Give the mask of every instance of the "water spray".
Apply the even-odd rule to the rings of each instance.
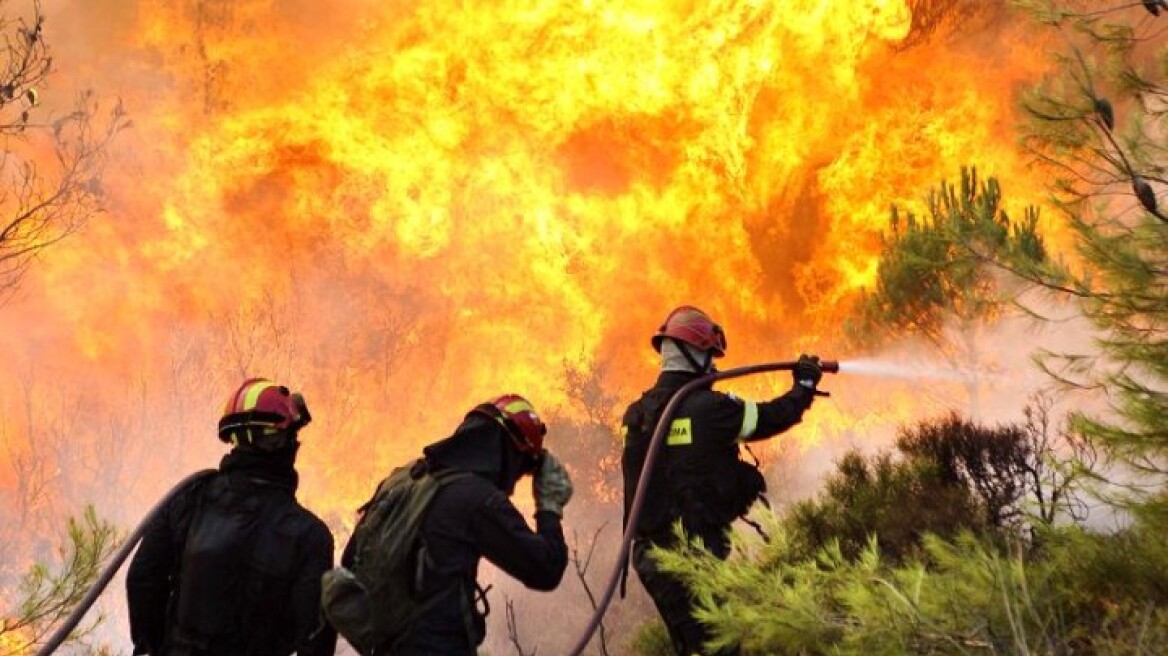
[[[882,377],[905,379],[918,379],[922,378],[964,381],[968,380],[971,376],[962,372],[951,369],[945,369],[933,367],[910,367],[900,363],[886,361],[863,359],[858,359],[836,363],[837,371],[841,371],[851,374],[863,374]]]
[[[696,378],[679,388],[672,396],[666,405],[651,437],[627,520],[619,554],[614,568],[604,592],[583,634],[569,655],[579,656],[587,646],[600,623],[611,601],[620,580],[624,566],[628,559],[633,537],[632,529],[636,526],[643,507],[648,483],[661,443],[673,416],[683,400],[693,391],[719,381],[759,373],[793,370],[798,362],[787,361],[754,365],[710,373]],[[850,369],[838,361],[822,360],[818,363],[823,372],[835,374]]]

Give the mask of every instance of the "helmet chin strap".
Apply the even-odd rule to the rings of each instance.
[[[513,494],[516,485],[525,472],[521,471],[515,471],[512,467],[517,465],[517,452],[510,443],[512,439],[511,435],[503,434],[499,440],[499,486],[509,497]]]
[[[700,364],[697,360],[690,352],[689,345],[681,341],[671,337],[666,337],[675,344],[680,352],[696,373],[703,374],[708,373],[713,371],[713,361],[714,357],[712,349],[705,351],[704,362]]]

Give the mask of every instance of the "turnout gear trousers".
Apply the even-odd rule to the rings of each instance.
[[[716,652],[705,651],[704,644],[711,638],[708,629],[694,617],[694,606],[691,593],[681,580],[670,574],[659,570],[649,550],[655,545],[646,539],[633,542],[632,561],[639,578],[652,600],[667,629],[675,652],[680,656],[702,655],[719,656],[738,656],[738,649],[729,649]]]

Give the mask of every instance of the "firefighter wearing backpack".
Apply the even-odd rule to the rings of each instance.
[[[631,549],[633,566],[663,619],[676,652],[682,656],[711,653],[704,646],[710,637],[704,626],[695,619],[691,595],[679,579],[658,569],[650,551],[654,546],[676,547],[674,525],[679,519],[687,536],[700,539],[713,554],[724,560],[729,554],[729,530],[734,519],[744,515],[765,490],[765,480],[756,466],[740,458],[739,444],[773,437],[798,423],[813,401],[822,371],[815,356],[801,356],[793,372],[795,381],[791,390],[767,402],[754,402],[708,388],[694,390],[679,405],[656,458]],[[723,330],[705,313],[694,306],[680,306],[672,311],[650,341],[660,355],[660,373],[654,386],[628,407],[622,421],[625,520],[626,524],[651,437],[664,409],[674,392],[699,376],[714,371],[713,359],[724,356],[727,344]],[[724,650],[717,654],[736,654],[737,650]]]
[[[321,656],[334,654],[337,636],[319,612],[320,578],[333,564],[333,539],[325,524],[296,501],[298,433],[312,418],[302,397],[267,379],[254,378],[246,380],[228,399],[219,427],[219,438],[233,447],[216,470],[180,489],[146,531],[128,570],[126,582],[133,653],[157,656]]]
[[[451,436],[425,447],[421,458],[392,472],[365,506],[338,568],[325,575],[322,605],[332,624],[360,653],[397,656],[444,655],[473,655],[485,637],[486,593],[476,583],[479,562],[484,558],[531,589],[550,591],[559,585],[568,559],[561,523],[563,509],[573,494],[568,471],[543,447],[546,428],[530,403],[520,395],[508,394],[473,408]],[[532,490],[536,506],[534,532],[510,500],[519,479],[533,474]]]

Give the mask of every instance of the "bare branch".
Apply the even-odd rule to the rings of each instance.
[[[535,656],[536,650],[529,652],[525,651],[519,636],[516,615],[514,608],[514,602],[509,598],[507,598],[505,605],[507,631],[509,640],[514,647],[518,656]]]
[[[586,575],[600,535],[607,526],[607,522],[600,525],[593,534],[585,554],[581,557],[579,537],[573,530],[573,538],[569,558],[573,564],[575,572],[583,587],[593,611],[597,610],[598,606],[597,598],[591,588]],[[608,631],[602,619],[599,626],[600,647],[601,653],[605,656],[609,656],[608,643]]]
[[[88,219],[101,211],[102,192],[100,174],[106,150],[115,135],[130,124],[119,101],[107,112],[103,112],[91,91],[79,94],[71,111],[60,117],[45,116],[43,120],[33,120],[42,111],[40,93],[37,88],[54,70],[43,30],[44,18],[38,2],[31,21],[0,19],[0,34],[7,59],[0,71],[0,137],[5,141],[0,153],[0,297],[12,293],[25,273],[42,251],[81,229]]]

